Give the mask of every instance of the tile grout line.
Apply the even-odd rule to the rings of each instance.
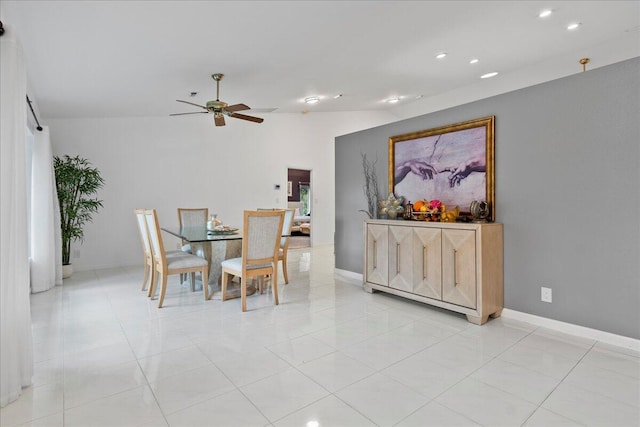
[[[531,414],[527,418],[523,423],[523,425],[541,408],[545,410],[549,411],[564,418],[566,418],[578,423],[582,424],[580,421],[555,412],[546,408],[541,407],[557,389],[561,385],[563,384],[566,379],[580,363],[589,352],[594,348],[597,341],[595,341],[583,355],[576,361],[574,365],[562,378],[553,388],[540,403],[537,407],[535,411]]]

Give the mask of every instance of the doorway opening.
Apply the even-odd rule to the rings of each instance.
[[[290,239],[289,248],[298,248],[311,246],[312,230],[312,199],[311,170],[288,168],[287,175],[288,209],[295,209],[291,238]]]

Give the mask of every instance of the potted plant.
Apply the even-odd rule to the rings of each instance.
[[[93,197],[103,185],[104,181],[98,169],[92,166],[88,160],[78,156],[72,157],[66,155],[62,157],[54,156],[54,167],[57,193],[60,210],[62,249],[63,277],[69,277],[72,272],[70,259],[71,251],[71,241],[76,240],[83,241],[84,233],[84,225],[92,220],[92,216],[102,205],[102,200]]]

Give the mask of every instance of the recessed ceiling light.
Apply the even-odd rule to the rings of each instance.
[[[390,98],[385,101],[388,103],[393,103],[391,104],[397,103],[401,100],[400,99],[399,97],[392,97],[394,98]]]
[[[319,102],[320,98],[316,96],[312,96],[304,99],[304,102],[308,104],[314,104]]]
[[[574,30],[578,28],[581,24],[579,23],[572,23],[567,26],[567,30]]]
[[[552,10],[548,9],[547,9],[540,12],[539,15],[540,18],[544,18],[550,16],[552,14]]]
[[[338,94],[336,95],[332,98],[337,99],[343,96],[342,94]]]
[[[476,58],[472,59],[468,62],[471,64],[475,64],[479,62],[480,61]]]
[[[436,55],[437,60],[438,59],[442,59],[446,57],[447,55],[447,53],[445,52],[443,52]]]
[[[494,77],[494,76],[498,75],[498,72],[492,72],[485,74],[480,77],[481,78],[483,79],[488,78]]]

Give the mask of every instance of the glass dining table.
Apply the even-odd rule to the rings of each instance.
[[[231,231],[221,232],[214,232],[207,230],[206,225],[201,226],[175,227],[161,227],[162,230],[169,234],[179,238],[184,242],[188,242],[191,246],[191,250],[194,255],[200,256],[208,260],[209,264],[209,282],[211,299],[221,299],[221,277],[222,273],[221,262],[226,259],[234,258],[242,256],[242,242],[243,234],[241,229],[235,229]],[[240,284],[234,281],[228,284],[227,295],[228,298],[240,297]],[[247,286],[247,295],[255,294],[255,286],[251,285]]]

